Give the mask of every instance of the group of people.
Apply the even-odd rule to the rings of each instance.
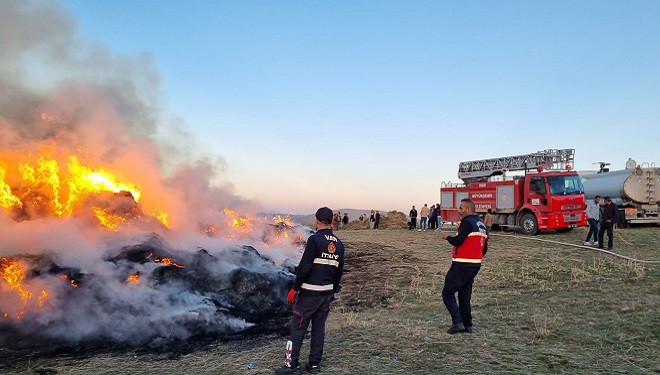
[[[419,227],[418,231],[424,231],[427,229],[436,231],[440,229],[442,225],[442,219],[440,211],[440,203],[433,205],[429,208],[426,203],[424,205],[419,213],[420,218],[419,223]],[[411,211],[410,209],[408,226],[409,230],[413,230],[417,228],[417,220],[418,212],[413,204]]]
[[[613,247],[613,228],[618,216],[618,206],[612,202],[610,197],[604,197],[604,205],[600,205],[601,196],[595,196],[593,201],[588,201],[586,207],[587,218],[590,228],[583,245],[589,246],[592,245],[602,249],[604,248],[604,235],[607,231],[608,241],[607,250],[611,250]],[[589,242],[593,235],[594,242]]]
[[[324,347],[325,325],[335,294],[341,290],[340,282],[342,277],[344,265],[344,246],[332,231],[332,224],[336,214],[326,207],[322,207],[315,214],[317,232],[309,237],[303,254],[297,269],[293,285],[286,297],[287,302],[293,304],[293,315],[290,327],[290,337],[286,344],[284,365],[276,369],[275,373],[281,375],[289,374],[298,375],[302,374],[300,363],[300,353],[307,329],[311,323],[310,348],[309,360],[305,369],[310,373],[319,373]],[[452,263],[446,274],[442,294],[442,299],[451,317],[452,323],[446,333],[453,334],[474,332],[471,311],[471,297],[474,280],[481,267],[482,260],[488,249],[488,238],[485,225],[475,213],[475,204],[470,198],[461,199],[458,210],[461,220],[457,232],[453,235],[443,231],[441,237],[453,246],[451,253]],[[371,212],[375,222],[378,212]]]
[[[379,229],[381,218],[380,212],[376,210],[376,211],[372,210],[369,217],[365,214],[360,215],[359,220],[362,221],[368,220],[369,221],[370,229]]]
[[[347,212],[346,214],[345,212],[343,216],[339,210],[338,212],[334,214],[333,213],[331,227],[332,225],[333,230],[337,230],[341,228],[343,226],[349,223],[349,218]]]

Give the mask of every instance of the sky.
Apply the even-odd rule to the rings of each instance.
[[[308,214],[320,207],[408,211],[412,206],[439,202],[439,188],[443,181],[457,181],[458,162],[522,154],[553,148],[575,148],[575,170],[595,169],[594,162],[611,161],[611,169],[622,169],[629,156],[640,162],[660,162],[660,1],[361,1],[115,1],[63,0],[59,3],[77,24],[77,37],[107,46],[114,54],[149,59],[159,70],[161,101],[168,114],[182,120],[205,152],[222,157],[227,162],[223,181],[230,181],[239,195],[260,202],[265,211]]]

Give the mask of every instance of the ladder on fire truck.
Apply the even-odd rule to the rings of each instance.
[[[493,176],[502,175],[508,171],[517,171],[533,169],[540,167],[544,169],[563,169],[569,166],[573,167],[574,155],[575,149],[548,149],[533,153],[514,156],[462,162],[459,165],[458,177],[462,179],[466,184],[471,182],[484,181]]]

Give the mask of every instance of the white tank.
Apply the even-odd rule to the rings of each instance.
[[[656,191],[660,188],[660,168],[638,168],[585,175],[582,176],[586,198],[591,199],[598,194],[602,197],[610,196],[615,203],[620,204],[624,199],[627,201],[632,200],[639,203],[644,203],[657,204],[660,200],[660,192]]]

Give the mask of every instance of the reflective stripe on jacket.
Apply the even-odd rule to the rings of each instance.
[[[308,238],[306,247],[296,273],[296,277],[293,288],[296,290],[303,290],[307,293],[314,294],[330,294],[334,292],[338,292],[339,286],[343,271],[344,257],[344,246],[340,240],[334,235],[331,229],[322,229]]]
[[[462,219],[461,224],[459,227],[459,234],[469,232],[465,237],[462,243],[456,243],[454,238],[453,240],[456,245],[454,247],[452,251],[452,261],[464,263],[480,264],[482,260],[487,246],[487,236],[486,227],[482,221],[475,215],[469,215]],[[454,237],[457,239],[458,235]]]

